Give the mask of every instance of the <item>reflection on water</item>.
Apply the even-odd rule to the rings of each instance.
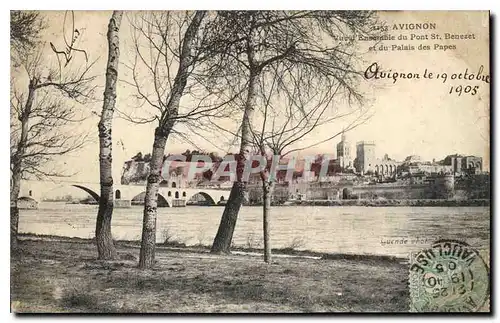
[[[438,239],[460,239],[477,248],[489,248],[490,230],[490,207],[321,207],[295,206],[272,208],[272,248],[292,247],[322,252],[368,254],[380,254],[406,257],[409,251],[418,251]],[[97,206],[64,204],[60,203],[39,203],[39,210],[21,210],[19,228],[20,232],[90,238],[94,236]],[[211,245],[218,227],[223,207],[214,207],[189,206],[184,208],[160,208],[157,225],[157,241],[162,243],[167,235],[188,245],[200,244]],[[242,207],[234,236],[234,244],[241,246],[262,247],[262,207]],[[115,209],[112,224],[113,238],[128,240],[140,239],[142,227],[142,206],[125,209]]]

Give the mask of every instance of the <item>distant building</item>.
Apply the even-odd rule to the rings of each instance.
[[[348,169],[353,167],[353,159],[351,153],[351,148],[350,143],[346,140],[346,136],[343,130],[341,137],[341,141],[337,144],[337,162],[342,171],[343,170]]]
[[[396,161],[389,158],[387,154],[386,153],[383,159],[377,159],[374,168],[374,172],[376,176],[383,179],[384,178],[392,178],[396,176],[398,167],[401,163]]]
[[[406,157],[403,163],[410,164],[417,163],[421,163],[422,161],[421,157],[417,155],[411,155]]]
[[[370,173],[380,178],[390,178],[395,177],[397,172],[397,168],[400,163],[393,160],[389,158],[387,154],[385,155],[383,159],[375,158],[375,143],[371,141],[362,141],[357,143],[356,150],[356,154],[357,154],[355,162],[356,171],[362,175]]]
[[[372,141],[361,141],[356,144],[356,159],[355,168],[358,173],[364,174],[373,168],[376,160],[375,155],[375,143]]]
[[[414,174],[420,173],[433,174],[452,174],[451,167],[448,165],[430,164],[426,164],[422,163],[422,164],[408,166],[408,172],[413,175]]]
[[[456,154],[452,155],[449,155],[444,159],[443,164],[446,165],[450,165],[453,173],[458,174],[479,174],[482,172],[483,162],[481,157],[471,156],[466,156]]]
[[[433,159],[433,162],[425,162],[417,155],[413,155],[406,157],[402,164],[400,168],[402,173],[406,173],[413,176],[419,174],[442,174],[440,175],[447,174],[452,174],[452,170],[451,166],[440,163],[436,163]]]
[[[162,186],[174,188],[183,188],[188,187],[186,176],[184,176],[185,169],[187,169],[188,168],[184,165],[180,166],[178,166],[174,169],[170,170],[168,176],[165,175],[167,174],[162,174],[162,176],[163,180],[160,182],[160,186]]]

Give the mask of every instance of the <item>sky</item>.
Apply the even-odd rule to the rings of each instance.
[[[483,157],[485,168],[489,170],[489,84],[478,81],[451,80],[451,75],[465,72],[476,73],[483,64],[483,75],[489,75],[489,22],[487,12],[380,12],[380,20],[385,21],[391,35],[398,37],[401,33],[410,39],[382,42],[392,50],[392,45],[418,46],[429,45],[431,50],[405,50],[371,51],[364,56],[363,71],[375,62],[385,71],[420,74],[420,79],[398,79],[394,84],[393,79],[365,80],[359,88],[366,93],[366,108],[374,114],[366,123],[346,134],[352,148],[351,155],[355,155],[355,142],[363,140],[375,141],[376,145],[376,155],[381,158],[386,153],[393,159],[402,160],[409,155],[420,155],[424,160],[441,159],[450,154],[474,155]],[[78,47],[85,49],[91,60],[99,58],[93,70],[100,75],[95,83],[103,88],[107,51],[106,33],[111,11],[94,12],[76,11],[75,16],[75,27],[81,31]],[[113,136],[114,147],[113,170],[115,181],[119,181],[123,162],[140,151],[144,154],[151,150],[155,124],[137,125],[128,122],[115,113]],[[75,174],[72,178],[78,181],[98,181],[99,168],[98,161],[97,116],[102,106],[102,101],[82,107],[90,117],[78,126],[89,131],[94,140],[79,152],[59,159],[58,164]],[[50,24],[43,37],[57,46],[62,46],[62,29],[65,11],[55,12],[45,12]],[[119,82],[117,101],[117,110],[141,112],[130,88],[125,82]],[[128,15],[124,15],[120,35],[121,62],[126,64],[131,62],[130,48],[132,44]],[[347,124],[340,122],[333,125],[319,129],[300,142],[300,146],[308,146],[341,131]],[[202,137],[192,136],[191,140],[206,151],[217,151],[221,154],[237,149],[228,147],[216,148],[205,139],[217,142],[218,134],[207,134]],[[339,138],[300,152],[301,155],[324,153],[333,155]],[[170,138],[167,144],[167,152],[177,153],[196,148],[179,138]],[[403,24],[427,23],[436,23],[436,30],[393,30]],[[479,86],[476,95],[449,93],[450,86]],[[443,83],[442,79],[422,79],[425,69],[435,74],[447,73],[448,79]],[[438,40],[410,40],[412,34],[430,38],[432,34],[438,34],[443,38]],[[444,39],[446,33],[457,35],[474,35],[474,39]],[[455,46],[455,49],[440,50],[440,45]],[[119,77],[126,74],[123,65],[119,71]],[[372,46],[372,42],[364,42],[366,47]]]

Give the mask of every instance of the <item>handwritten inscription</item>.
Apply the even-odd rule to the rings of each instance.
[[[449,90],[448,94],[455,94],[460,95],[464,94],[477,95],[480,85],[468,84],[465,82],[479,82],[489,84],[490,82],[490,78],[489,74],[485,74],[483,65],[480,66],[477,71],[471,71],[466,67],[464,71],[448,73],[446,72],[436,73],[426,68],[422,71],[394,71],[390,69],[385,71],[381,70],[378,63],[374,62],[365,70],[364,75],[365,79],[382,80],[387,79],[392,80],[393,84],[401,80],[411,80],[415,79],[420,80],[437,80],[443,83],[448,83],[452,80],[458,80],[463,82],[463,84],[451,84]]]
[[[380,243],[382,246],[403,245],[427,245],[437,240],[435,238],[427,237],[414,237],[402,236],[400,237],[381,237]]]

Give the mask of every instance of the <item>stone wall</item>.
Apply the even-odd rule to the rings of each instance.
[[[455,180],[455,194],[456,198],[463,199],[491,199],[490,184],[490,175],[477,175],[475,176],[468,176],[460,177]]]
[[[288,200],[290,196],[288,186],[287,184],[276,183],[275,185],[272,197],[272,202],[280,204]],[[260,183],[249,185],[247,187],[247,199],[249,204],[257,204],[262,203],[262,187]]]

